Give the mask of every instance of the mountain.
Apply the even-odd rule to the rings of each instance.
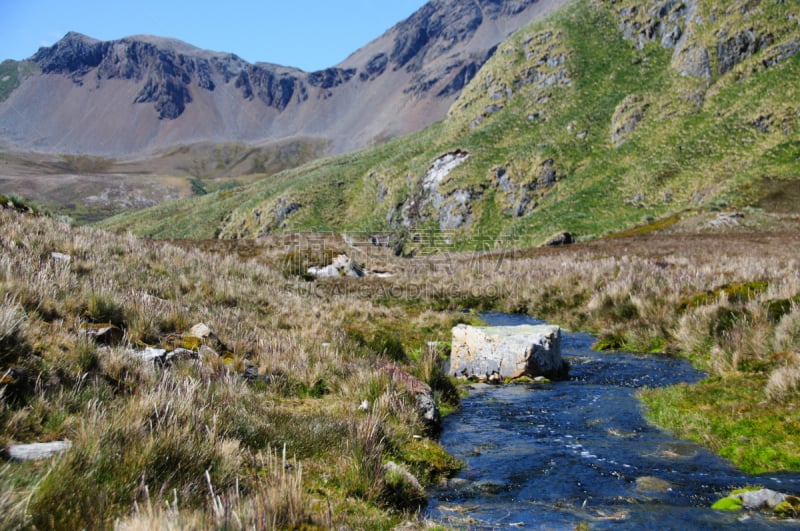
[[[578,0],[550,17],[523,28],[505,41],[463,90],[444,120],[422,131],[361,152],[313,162],[247,186],[111,219],[104,226],[158,237],[249,238],[288,230],[386,231],[409,248],[428,232],[448,231],[447,240],[467,245],[536,245],[565,230],[580,239],[591,239],[625,229],[644,231],[674,223],[692,213],[740,209],[716,224],[754,223],[762,216],[796,216],[800,210],[800,102],[800,10],[797,3],[776,1],[658,0],[645,3],[633,0]]]
[[[73,32],[51,47],[41,49],[26,62],[4,62],[0,90],[0,144],[40,152],[120,157],[151,153],[173,146],[205,142],[243,142],[249,144],[295,138],[311,138],[327,142],[329,153],[342,153],[415,131],[444,117],[450,105],[502,41],[520,27],[564,4],[566,0],[434,0],[338,65],[322,71],[308,73],[294,68],[265,63],[251,64],[234,55],[202,50],[176,40],[150,36],[135,36],[105,43]]]

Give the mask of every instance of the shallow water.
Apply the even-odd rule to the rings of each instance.
[[[753,483],[796,495],[800,492],[800,474],[747,475],[695,443],[679,440],[645,423],[636,389],[699,381],[703,376],[686,361],[663,356],[593,352],[590,347],[594,338],[587,334],[563,334],[562,355],[571,361],[570,380],[542,385],[519,385],[501,386],[473,385],[459,412],[446,417],[441,441],[445,448],[466,463],[464,471],[446,486],[431,493],[427,516],[448,526],[475,529],[574,529],[577,524],[586,521],[591,529],[779,529],[798,528],[798,522],[772,521],[759,514],[723,513],[709,509],[710,505],[736,488]],[[526,316],[484,314],[484,320],[495,326],[543,323]]]

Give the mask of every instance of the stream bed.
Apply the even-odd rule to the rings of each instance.
[[[791,494],[800,494],[799,473],[749,476],[696,443],[679,440],[645,422],[636,393],[641,387],[658,387],[700,380],[705,376],[685,360],[663,356],[622,353],[597,353],[590,348],[594,338],[588,334],[562,333],[562,354],[571,364],[569,380],[544,384],[522,384],[505,386],[473,385],[460,410],[444,419],[441,442],[447,450],[465,463],[465,469],[445,486],[431,492],[426,517],[449,527],[471,529],[574,529],[584,521],[590,529],[787,529],[800,527],[800,523],[772,520],[761,514],[727,513],[711,510],[709,506],[735,488],[754,484]],[[493,327],[544,323],[529,317],[492,313],[481,316]]]

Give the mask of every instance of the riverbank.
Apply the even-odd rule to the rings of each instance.
[[[759,476],[747,475],[699,444],[679,439],[645,421],[637,395],[639,389],[698,383],[704,376],[687,361],[673,356],[625,353],[601,353],[590,349],[594,339],[590,334],[566,332],[562,336],[562,350],[573,366],[569,380],[540,384],[520,384],[505,386],[473,384],[459,411],[445,420],[441,441],[445,448],[466,463],[465,469],[443,487],[433,490],[427,516],[456,528],[495,529],[515,524],[527,528],[568,529],[615,529],[621,526],[634,529],[705,529],[709,528],[782,529],[788,524],[767,512],[744,515],[710,510],[713,503],[741,486],[762,484],[787,493],[800,492],[800,473]],[[489,324],[508,326],[534,323],[525,315],[482,314]]]

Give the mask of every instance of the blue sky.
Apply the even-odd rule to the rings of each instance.
[[[253,2],[239,0],[178,2],[167,0],[142,0],[119,2],[112,0],[0,0],[0,59],[24,59],[35,53],[39,47],[52,45],[69,31],[76,31],[101,40],[110,40],[137,34],[149,34],[180,39],[201,48],[234,53],[251,62],[262,61],[297,67],[311,71],[333,66],[420,8],[427,0],[265,0]]]

